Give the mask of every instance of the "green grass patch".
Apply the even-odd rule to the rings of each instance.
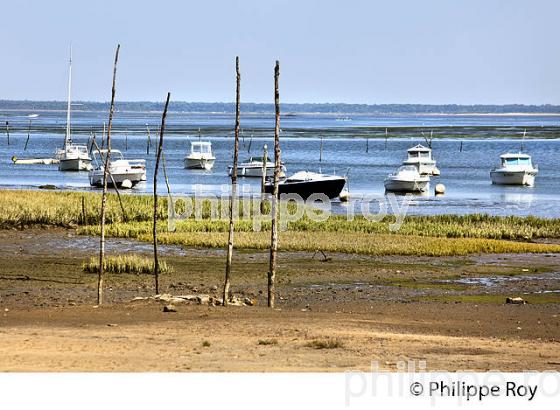
[[[109,256],[104,259],[104,271],[108,273],[145,274],[150,274],[154,272],[154,263],[153,258],[149,258],[135,255],[126,255],[122,256]],[[99,258],[92,257],[87,261],[83,262],[82,267],[83,271],[91,273],[97,273],[99,270]],[[158,263],[160,273],[171,273],[172,269],[165,261],[161,260]]]

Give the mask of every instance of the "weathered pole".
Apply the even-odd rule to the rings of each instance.
[[[27,149],[30,137],[31,127],[31,119],[29,119],[28,128],[27,138],[25,143],[24,150],[25,152]]]
[[[111,102],[109,114],[109,121],[107,131],[107,149],[105,158],[103,178],[103,186],[101,208],[100,237],[100,260],[98,272],[97,295],[97,304],[100,305],[103,303],[104,257],[105,257],[105,221],[107,197],[107,178],[109,170],[110,156],[111,151],[110,136],[114,110],[117,65],[120,48],[120,43],[116,50],[114,64],[112,85]]]
[[[369,151],[369,136],[367,136],[366,139],[366,153],[370,152]]]
[[[153,221],[153,238],[154,260],[155,293],[159,295],[159,265],[157,243],[157,207],[158,203],[157,186],[157,181],[159,164],[163,149],[163,142],[165,123],[170,97],[170,92],[168,92],[167,97],[162,116],[162,121],[160,129],[160,135],[156,158],[153,183],[154,206]]]
[[[265,188],[267,171],[268,155],[268,149],[266,143],[263,148],[263,163],[262,167],[261,188],[261,198],[260,209],[261,215],[263,215],[265,211]]]
[[[10,144],[10,138],[9,127],[9,123],[7,120],[5,124],[6,125],[6,129],[7,143],[8,147]]]
[[[231,179],[232,184],[231,197],[229,207],[229,226],[228,243],[224,284],[223,293],[223,306],[227,306],[230,294],[230,279],[232,262],[234,233],[234,216],[235,202],[237,199],[237,170],[238,162],[239,140],[240,114],[240,83],[241,79],[239,67],[239,57],[236,57],[236,113],[234,135],[234,152],[233,165]]]
[[[103,129],[102,136],[101,147],[102,149],[105,148],[105,144],[106,128],[106,124],[104,120],[103,122]]]
[[[275,281],[277,262],[278,236],[278,194],[279,188],[278,186],[280,170],[280,148],[279,143],[280,121],[279,88],[278,89],[279,71],[279,62],[276,61],[274,73],[274,88],[275,110],[275,124],[274,141],[275,163],[273,182],[272,209],[271,239],[270,256],[270,263],[268,275],[268,307],[274,308],[275,304]]]
[[[149,155],[151,142],[151,136],[149,126],[150,125],[146,124],[147,134],[147,142],[146,155]]]
[[[129,150],[128,149],[128,133],[126,129],[125,130],[125,151]]]
[[[386,127],[385,134],[385,149],[387,149],[388,134],[388,130]]]

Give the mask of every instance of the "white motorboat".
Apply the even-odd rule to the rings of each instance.
[[[440,175],[440,171],[436,166],[436,162],[432,155],[432,149],[424,146],[419,144],[407,150],[408,157],[404,162],[403,160],[403,165],[413,165],[417,167],[420,174],[423,175],[433,175],[435,176]]]
[[[304,200],[315,194],[322,194],[331,199],[339,197],[348,179],[342,176],[322,174],[306,171],[300,171],[291,176],[280,181],[278,186],[279,194],[297,194]],[[271,180],[265,184],[265,192],[272,195],[274,186]]]
[[[190,169],[199,169],[210,170],[214,167],[215,158],[212,152],[212,146],[211,142],[205,141],[196,141],[191,143],[191,151],[189,155],[184,158],[184,164],[185,168]]]
[[[274,175],[275,163],[268,158],[264,159],[263,157],[250,157],[248,160],[238,165],[237,170],[238,176],[243,177],[255,177],[262,178],[263,170],[263,164],[265,167],[266,177],[271,177]],[[285,177],[286,172],[286,168],[282,162],[279,176],[282,178]],[[233,166],[229,166],[228,173],[231,177],[232,174]],[[266,164],[263,163],[266,161]]]
[[[83,144],[73,144],[71,136],[71,89],[72,67],[72,53],[70,49],[69,71],[68,92],[66,130],[64,144],[63,148],[56,151],[55,158],[59,161],[58,164],[59,171],[86,171],[91,169],[92,158],[90,157],[87,145]]]
[[[504,185],[511,185],[534,186],[535,178],[538,172],[538,168],[532,165],[531,155],[520,153],[507,153],[500,156],[501,161],[501,165],[490,172],[490,176],[493,184]]]
[[[420,174],[417,167],[413,165],[404,165],[399,167],[396,173],[388,175],[384,182],[385,190],[389,192],[408,192],[412,193],[417,192],[427,192],[429,189],[430,176]]]
[[[145,180],[145,161],[143,168],[139,166],[144,160],[126,160],[120,151],[116,150],[111,150],[108,170],[110,174],[107,180],[108,187],[116,185],[119,188],[131,188],[143,180]],[[103,149],[94,154],[94,162],[95,166],[89,172],[89,177],[90,185],[102,188],[103,184],[104,164],[107,153],[107,149]]]

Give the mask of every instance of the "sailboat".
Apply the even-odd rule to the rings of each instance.
[[[66,131],[63,149],[58,149],[56,153],[56,157],[59,161],[59,171],[85,171],[91,169],[91,164],[92,158],[90,157],[87,145],[83,144],[74,144],[71,135],[71,90],[72,68],[72,48],[70,48],[69,70],[68,89],[67,115],[66,122]]]

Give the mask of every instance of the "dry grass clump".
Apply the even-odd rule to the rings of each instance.
[[[336,339],[315,339],[305,344],[305,347],[308,347],[316,349],[333,349],[340,348],[344,347],[343,343],[340,340]]]
[[[109,256],[104,259],[104,268],[105,272],[112,273],[143,274],[151,274],[154,270],[154,263],[153,259],[141,256],[133,255],[126,255],[122,256]],[[82,268],[85,272],[96,273],[99,271],[99,259],[93,257],[86,261],[82,264]],[[159,273],[168,273],[172,272],[172,268],[164,261],[159,261]]]

